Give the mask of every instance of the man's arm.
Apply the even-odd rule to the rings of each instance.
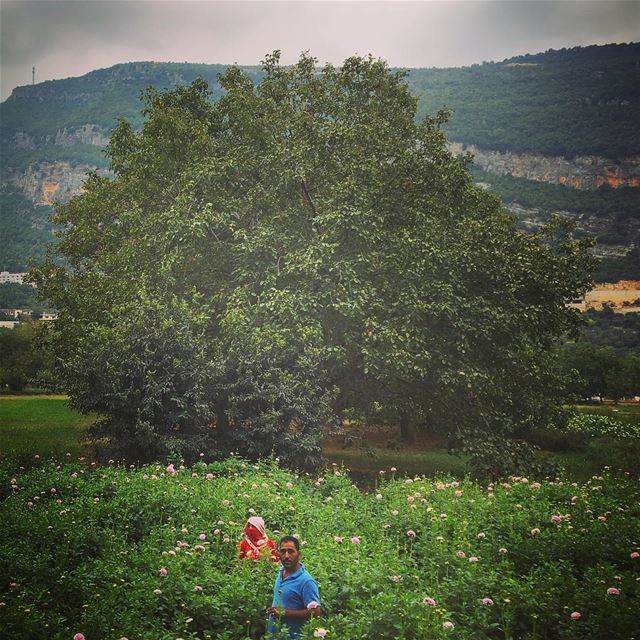
[[[282,607],[271,607],[267,608],[267,614],[291,620],[307,620],[313,617],[317,617],[321,615],[321,607],[316,603],[316,606],[303,609],[286,609]]]

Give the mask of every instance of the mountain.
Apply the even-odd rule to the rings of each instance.
[[[476,179],[501,195],[509,208],[520,217],[523,228],[534,228],[556,211],[575,219],[582,231],[597,234],[599,255],[607,256],[600,278],[607,279],[607,269],[629,278],[640,278],[640,267],[635,259],[640,238],[640,43],[566,49],[516,57],[500,62],[449,69],[410,69],[406,79],[419,99],[420,115],[448,107],[453,114],[445,127],[456,151],[474,153]],[[37,262],[42,250],[42,237],[51,234],[46,222],[47,207],[78,193],[87,170],[109,171],[103,149],[118,118],[126,118],[137,128],[142,122],[140,95],[148,87],[166,89],[202,77],[208,81],[215,99],[223,93],[216,79],[226,66],[179,63],[134,62],[94,71],[83,76],[16,88],[0,108],[0,143],[2,150],[0,169],[0,231],[6,239],[0,247],[0,268],[22,269],[30,260]],[[256,83],[262,74],[258,66],[244,68]]]

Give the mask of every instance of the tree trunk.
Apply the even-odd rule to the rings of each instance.
[[[409,444],[413,444],[416,438],[414,428],[410,423],[408,415],[405,413],[400,413],[400,430],[401,438],[403,442]]]
[[[216,431],[220,439],[224,440],[227,436],[229,432],[229,422],[226,410],[228,406],[228,400],[225,396],[220,401],[216,409]]]

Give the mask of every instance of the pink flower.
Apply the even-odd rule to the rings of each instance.
[[[450,621],[446,620],[448,621],[443,622],[443,629],[448,630],[450,630],[454,628],[454,624]]]
[[[607,594],[610,595],[616,596],[620,595],[620,591],[616,588],[615,587],[611,587],[607,589]]]
[[[430,607],[435,607],[436,605],[436,601],[431,597],[427,597],[423,598],[422,603]]]
[[[640,553],[638,552],[633,552],[630,554],[630,558],[632,559],[636,559],[640,557]]]
[[[559,515],[553,515],[551,518],[552,522],[556,523],[560,523],[562,521],[562,517]]]
[[[482,604],[488,606],[492,606],[494,605],[494,601],[490,598],[488,597],[484,597],[482,601]]]
[[[473,556],[469,557],[469,562],[474,563],[478,562],[479,559],[477,558],[478,557]]]
[[[357,545],[359,545],[361,541],[359,537],[357,536],[355,536],[351,538],[351,540],[352,544]]]
[[[52,487],[50,490],[50,493],[53,495],[55,495],[57,492],[56,488]]]
[[[393,516],[397,516],[399,513],[399,511],[395,510],[393,510],[392,513]]]
[[[339,536],[335,536],[334,539],[335,542],[338,543],[342,543],[343,541],[343,537]]]
[[[173,464],[169,464],[166,468],[166,472],[172,474],[176,474],[176,472]]]
[[[540,532],[540,529],[538,528],[533,528],[530,533],[535,536],[536,534],[537,536]]]
[[[537,482],[535,482],[530,485],[532,489],[537,489],[541,487],[541,484]]]
[[[200,585],[196,585],[195,587],[194,585],[194,592],[199,593],[200,593],[204,590],[203,589]]]
[[[403,578],[399,575],[395,575],[391,577],[391,580],[396,583],[401,581],[402,579]]]
[[[85,636],[81,633],[77,633],[73,636],[73,640],[85,640]]]
[[[160,568],[159,573],[160,576],[165,577],[168,575],[168,571],[165,567],[161,567],[163,568]]]
[[[461,497],[463,494],[462,490],[456,490],[454,493],[456,497]]]
[[[206,534],[202,533],[198,536],[199,538],[199,540],[204,541],[206,540]]]
[[[314,637],[320,638],[324,638],[329,633],[327,629],[321,628],[317,628],[314,632]]]
[[[195,545],[194,550],[198,552],[202,552],[205,551],[205,547],[202,545]]]
[[[157,596],[161,595],[162,591],[160,589],[156,589],[152,592]]]
[[[413,530],[408,530],[406,534],[407,534],[407,536],[412,538],[415,537],[416,537],[416,532]]]
[[[507,549],[505,548],[500,548],[499,551],[500,554],[504,554],[508,553]]]
[[[576,611],[573,611],[570,616],[572,620],[576,621],[580,619],[581,617],[581,616],[580,612]]]
[[[207,473],[206,475],[206,479],[208,480],[212,480],[214,477],[212,473]]]
[[[466,556],[465,552],[461,550],[460,550],[456,552],[456,556],[460,558],[465,558]]]
[[[391,472],[395,472],[398,470],[394,467],[391,467],[390,470]]]
[[[606,517],[604,516],[600,516],[599,515],[598,520],[603,523],[606,522]]]
[[[318,602],[314,600],[312,600],[307,606],[306,608],[310,610],[313,609],[317,608],[320,606]]]

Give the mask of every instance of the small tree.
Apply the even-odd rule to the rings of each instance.
[[[441,129],[446,113],[416,122],[416,102],[400,73],[391,73],[383,61],[358,57],[318,70],[308,54],[292,67],[280,67],[277,51],[263,62],[263,80],[256,85],[236,66],[219,78],[226,95],[214,104],[203,80],[165,93],[147,92],[144,129],[137,133],[121,121],[107,149],[116,178],[89,177],[84,193],[59,209],[56,220],[66,228],[58,248],[71,265],[66,271],[50,262],[39,273],[40,288],[60,311],[55,340],[62,375],[78,409],[105,414],[100,430],[118,450],[156,455],[189,431],[219,450],[232,446],[254,456],[275,452],[292,465],[309,466],[318,463],[320,428],[343,415],[377,416],[401,422],[406,434],[425,422],[448,432],[457,445],[481,441],[503,447],[516,429],[544,418],[559,396],[551,347],[576,321],[564,303],[587,289],[589,280],[584,245],[573,241],[559,223],[532,237],[519,233],[495,196],[475,187],[465,168],[469,159],[452,156]]]

